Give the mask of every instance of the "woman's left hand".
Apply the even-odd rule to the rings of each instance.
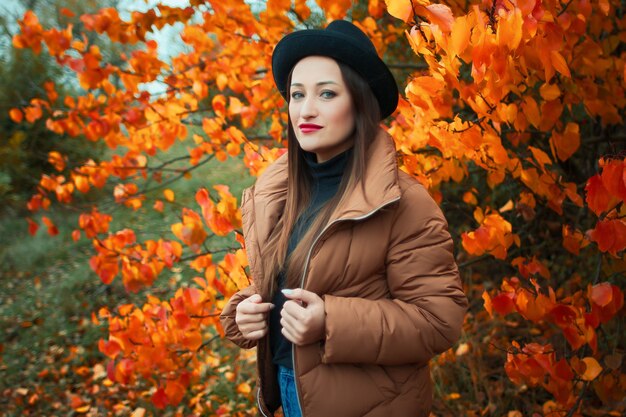
[[[324,301],[315,293],[298,288],[291,290],[282,290],[283,293],[289,300],[285,302],[281,314],[282,333],[289,341],[298,346],[302,346],[317,342],[325,338],[325,314]]]

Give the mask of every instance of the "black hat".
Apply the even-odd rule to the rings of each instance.
[[[287,99],[286,85],[289,74],[294,66],[304,57],[316,55],[329,57],[349,66],[362,76],[369,85],[379,104],[382,119],[386,118],[396,109],[398,101],[398,91],[395,80],[389,69],[379,57],[374,46],[369,38],[358,28],[350,22],[342,20],[334,20],[323,30],[302,30],[290,33],[280,40],[273,51],[272,60],[272,65],[274,80],[278,89],[283,97]]]

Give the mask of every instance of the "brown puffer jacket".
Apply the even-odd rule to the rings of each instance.
[[[433,356],[451,347],[459,337],[467,304],[453,255],[453,245],[443,214],[423,186],[397,168],[395,149],[391,138],[382,130],[369,149],[363,188],[357,187],[333,214],[330,221],[309,252],[308,267],[303,275],[302,287],[323,297],[326,311],[326,338],[319,343],[294,348],[294,362],[298,394],[304,417],[411,417],[428,416],[431,405],[432,390],[428,362]],[[245,191],[242,203],[243,228],[252,278],[258,280],[261,275],[261,260],[268,236],[280,217],[285,203],[287,176],[287,160],[285,154],[260,176],[255,186]],[[261,415],[270,416],[280,405],[280,397],[267,336],[255,342],[244,339],[235,322],[236,305],[256,292],[252,286],[234,294],[220,316],[227,338],[243,348],[257,346],[259,379],[258,406]]]

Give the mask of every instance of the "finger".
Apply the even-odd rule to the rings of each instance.
[[[261,322],[265,322],[266,318],[266,315],[261,313],[257,314],[251,314],[246,313],[242,314],[236,315],[235,320],[238,325],[244,324]]]
[[[290,289],[282,290],[284,295],[288,298],[292,300],[299,300],[303,302],[307,305],[313,303],[317,302],[320,298],[316,293],[305,290],[300,288],[289,290]]]
[[[283,327],[281,330],[281,332],[285,338],[295,345],[299,345],[300,341],[299,337],[297,336],[289,330]]]
[[[265,329],[257,330],[244,335],[245,338],[251,340],[256,340],[260,339],[266,335],[268,330],[266,327]]]
[[[264,322],[259,322],[255,323],[251,323],[245,324],[239,327],[240,331],[243,333],[248,333],[260,330],[265,329],[267,328],[267,324]]]
[[[258,294],[253,294],[253,295],[244,300],[244,302],[247,302],[258,303],[262,302],[262,297]]]
[[[241,302],[237,307],[237,311],[247,314],[266,313],[273,309],[274,305],[271,303],[251,303],[253,302],[245,303]]]
[[[295,335],[299,335],[303,333],[304,328],[300,322],[292,317],[288,315],[284,315],[286,316],[281,317],[280,323],[283,328],[287,328],[290,332],[291,333]]]
[[[290,300],[285,302],[281,311],[281,315],[287,313],[295,318],[295,319],[300,320],[304,318],[305,314],[305,308],[300,305],[297,301]]]

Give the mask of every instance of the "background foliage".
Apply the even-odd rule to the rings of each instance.
[[[68,414],[111,415],[253,415],[253,353],[238,351],[222,340],[217,315],[230,295],[249,283],[236,195],[284,151],[286,107],[273,85],[269,62],[273,46],[286,32],[307,27],[321,27],[334,18],[349,18],[364,29],[394,72],[402,90],[399,108],[384,125],[396,142],[400,166],[426,186],[444,210],[457,246],[457,259],[471,307],[466,317],[462,339],[454,348],[434,359],[431,368],[436,390],[434,415],[622,415],[625,407],[626,375],[623,371],[623,289],[626,266],[626,213],[624,4],[615,0],[449,1],[435,4],[425,0],[307,1],[273,0],[262,2],[191,0],[185,7],[158,5],[126,14],[104,4],[82,10],[78,3],[50,9],[58,20],[45,20],[43,11],[32,7],[22,16],[6,57],[8,80],[32,85],[32,91],[3,91],[12,107],[4,111],[2,152],[17,161],[2,165],[0,183],[8,196],[35,189],[26,206],[31,213],[21,225],[3,221],[3,236],[18,236],[26,227],[34,237],[29,245],[6,239],[2,260],[7,290],[2,309],[2,361],[6,415]],[[152,31],[174,24],[183,26],[180,36],[186,47],[168,62],[160,58]],[[37,76],[14,72],[23,61],[32,64]]]

